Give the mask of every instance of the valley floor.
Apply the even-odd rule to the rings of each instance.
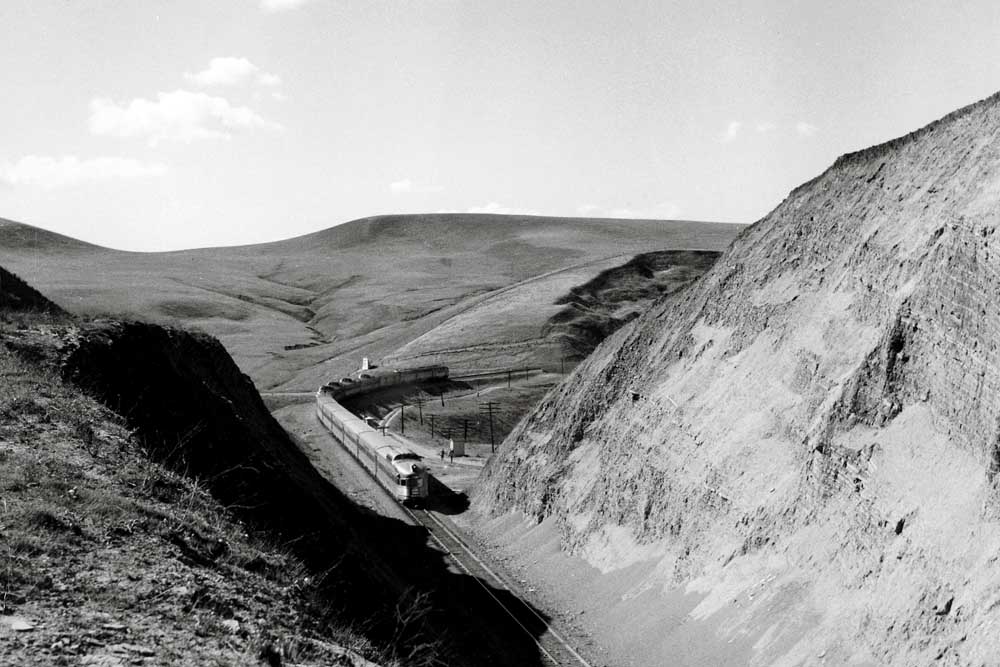
[[[380,487],[374,483],[369,475],[320,424],[315,415],[315,404],[310,400],[280,407],[273,414],[294,439],[320,473],[358,503],[384,516],[398,519],[412,523],[414,518],[406,512]],[[557,632],[592,665],[621,664],[616,660],[607,661],[613,653],[600,645],[592,632],[571,615],[556,612],[563,606],[550,604],[555,599],[539,595],[545,589],[533,585],[520,570],[509,570],[509,558],[496,549],[489,549],[481,539],[473,536],[476,529],[475,520],[469,521],[466,514],[460,513],[449,517],[439,516],[438,520],[467,544],[481,561],[532,607],[541,610],[544,618],[553,619],[546,624],[559,627]],[[489,628],[478,627],[483,623],[466,619],[462,622],[472,630],[489,632]],[[475,475],[458,477],[467,484]],[[456,574],[461,574],[461,566],[452,565]],[[579,662],[564,663],[576,667]]]
[[[554,519],[538,524],[516,511],[492,519],[468,510],[450,515],[450,522],[479,555],[512,582],[533,605],[543,610],[593,665],[659,667],[665,664],[699,667],[748,664],[753,660],[757,643],[767,640],[767,626],[735,629],[735,617],[750,600],[732,599],[730,610],[723,610],[708,619],[700,619],[695,609],[705,600],[702,594],[666,590],[655,584],[659,559],[624,540],[621,545],[607,545],[621,564],[603,569],[562,551]],[[450,386],[442,403],[437,396],[425,396],[423,426],[410,404],[406,432],[437,478],[458,492],[473,492],[481,465],[490,456],[489,445],[472,436],[471,456],[438,462],[438,449],[446,441],[429,433],[429,414],[454,428],[463,417],[476,417],[477,403],[492,397],[520,403],[553,383],[551,373],[514,378],[509,389],[504,378],[495,378],[476,388]],[[317,421],[312,394],[269,396],[275,415],[322,474],[360,504],[384,516],[413,521],[369,476]],[[390,430],[399,431],[398,406],[403,396],[387,394],[368,397],[352,406],[356,411],[389,417]],[[409,388],[408,400],[416,394],[416,388]]]

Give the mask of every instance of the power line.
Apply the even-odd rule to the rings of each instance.
[[[498,410],[498,404],[491,401],[485,403],[481,403],[479,406],[480,412],[484,412],[488,415],[490,430],[491,453],[495,453],[495,448],[494,417],[494,409]]]
[[[413,398],[413,404],[417,406],[418,410],[419,419],[419,423],[423,426],[423,419],[422,408],[424,404],[424,400],[422,396],[418,394],[417,396]]]

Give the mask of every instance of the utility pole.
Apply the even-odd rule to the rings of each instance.
[[[491,452],[495,454],[495,439],[493,419],[494,417],[494,410],[499,406],[491,401],[484,404],[480,404],[480,411],[487,414],[489,421],[490,432]]]
[[[444,407],[445,403],[444,398],[444,392],[443,389],[440,395],[441,406]]]
[[[507,383],[508,387],[506,388],[510,389],[511,387],[511,379],[512,371],[508,369],[507,374]]]
[[[406,403],[404,400],[401,404],[400,409],[401,434],[405,435],[405,409]]]
[[[413,400],[413,403],[417,406],[418,410],[419,418],[419,423],[423,426],[423,420],[422,409],[424,402],[423,397],[418,394]]]
[[[469,420],[466,418],[467,419],[463,419],[463,442],[467,442],[468,440],[468,424]]]
[[[430,425],[430,434],[433,439],[435,432],[435,415],[429,415]]]

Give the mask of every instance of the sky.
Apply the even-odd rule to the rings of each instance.
[[[4,0],[0,5],[0,215],[117,249],[158,250],[253,243],[291,237],[374,214],[448,211],[754,222],[776,206],[792,188],[823,171],[839,155],[899,136],[1000,89],[1000,2],[750,0],[720,3],[680,0],[134,0]]]

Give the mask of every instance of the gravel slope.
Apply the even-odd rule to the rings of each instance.
[[[585,560],[605,579],[645,564],[617,582],[622,598],[644,591],[694,596],[695,603],[680,620],[668,614],[648,624],[635,664],[663,664],[681,622],[704,630],[688,639],[717,654],[720,664],[992,664],[1000,653],[1000,637],[989,628],[1000,619],[997,463],[1000,459],[1000,368],[995,334],[1000,324],[1000,259],[994,234],[1000,219],[1000,106],[996,95],[898,140],[841,158],[825,173],[797,189],[773,212],[745,231],[700,281],[676,298],[669,298],[607,340],[512,433],[491,465],[474,505],[488,516],[520,511],[536,521],[554,521],[562,547]],[[725,658],[725,645],[752,639],[749,658]],[[623,624],[630,606],[617,611]]]

